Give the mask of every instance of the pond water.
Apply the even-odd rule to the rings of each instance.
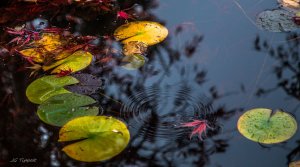
[[[126,12],[133,14],[137,20],[152,20],[165,25],[169,31],[167,39],[161,43],[150,47],[146,56],[148,61],[141,68],[134,70],[125,69],[115,62],[98,63],[98,59],[94,58],[92,64],[81,72],[91,74],[102,80],[101,89],[90,94],[97,102],[97,106],[102,108],[101,115],[114,116],[127,124],[131,137],[129,144],[123,152],[109,160],[102,162],[82,162],[74,160],[61,151],[64,145],[58,142],[60,128],[48,125],[40,121],[36,113],[38,105],[32,104],[25,95],[26,88],[31,82],[46,74],[42,73],[29,77],[31,71],[27,68],[30,64],[13,53],[8,53],[7,44],[12,38],[2,29],[1,34],[1,55],[0,130],[0,166],[146,166],[194,166],[217,167],[284,167],[293,161],[300,160],[300,136],[299,131],[290,139],[282,143],[267,145],[251,141],[240,134],[237,129],[237,121],[245,111],[255,108],[281,109],[292,114],[299,123],[299,102],[300,98],[299,73],[299,40],[297,31],[276,33],[262,30],[255,24],[256,16],[265,10],[279,8],[277,1],[263,0],[194,0],[120,1],[116,3],[122,9],[130,8]],[[116,14],[108,12],[97,15],[88,8],[68,6],[60,7],[27,16],[15,16],[12,9],[17,2],[11,1],[3,4],[1,11],[11,14],[3,14],[0,20],[2,28],[17,26],[38,18],[47,20],[48,25],[63,28],[70,26],[70,32],[80,35],[104,36],[112,34],[117,27],[125,23],[122,19],[116,18]],[[202,140],[195,136],[190,139],[191,129],[182,127],[182,124],[199,118],[207,120],[210,127]],[[101,38],[100,47],[109,46],[121,50],[120,43]],[[34,6],[46,2],[29,3]],[[116,59],[121,55],[114,54]]]

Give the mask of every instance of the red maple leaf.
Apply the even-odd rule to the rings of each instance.
[[[181,127],[192,127],[194,128],[190,136],[190,140],[193,136],[193,135],[198,134],[198,138],[202,141],[203,140],[202,135],[203,133],[206,134],[207,128],[212,129],[209,125],[208,125],[206,120],[194,120],[191,122],[182,123]]]

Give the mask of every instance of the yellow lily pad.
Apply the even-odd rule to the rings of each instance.
[[[126,44],[132,41],[135,41],[142,42],[149,46],[156,44],[162,41],[167,37],[168,33],[168,32],[167,28],[156,22],[146,21],[134,21],[136,22],[132,22],[122,25],[115,30],[114,35],[116,39],[116,40],[120,41],[124,44]]]
[[[296,12],[300,10],[300,0],[278,0],[278,1],[285,9],[289,11]]]
[[[93,162],[106,160],[111,158],[117,155],[126,148],[130,139],[130,135],[128,130],[125,124],[119,120],[112,117],[102,116],[85,116],[83,117],[75,118],[64,125],[61,129],[59,133],[59,142],[67,142],[74,141],[74,143],[64,147],[63,150],[66,154],[72,158],[80,161],[89,162]]]
[[[296,133],[297,127],[297,123],[294,117],[287,113],[279,110],[272,112],[272,110],[264,108],[257,108],[248,111],[243,114],[239,119],[237,124],[239,132],[245,137],[253,141],[265,144],[269,144],[278,143],[285,141],[289,139]]]
[[[146,53],[147,49],[147,45],[144,43],[142,42],[132,41],[130,42],[129,42],[123,46],[123,53],[125,56],[129,56],[135,54],[142,54]]]
[[[21,53],[23,57],[28,58],[34,61],[35,62],[40,63],[44,62],[44,58],[45,50],[41,48],[28,48],[30,49],[25,49],[20,51],[20,53]]]
[[[91,62],[93,58],[93,56],[91,53],[84,51],[76,51],[76,52],[69,56],[63,59],[59,60],[52,64],[48,66],[44,65],[43,68],[44,71],[49,71],[47,70],[54,69],[50,72],[52,73],[50,74],[59,73],[62,71],[67,71],[74,72],[79,71],[87,67]]]
[[[289,167],[300,167],[300,160],[292,162],[289,164]]]
[[[34,47],[26,49],[20,51],[23,57],[28,58],[38,63],[42,63],[45,61],[45,57],[48,53],[56,50],[62,47],[64,43],[60,38],[61,37],[57,34],[50,33],[46,33],[41,36],[41,39],[38,40],[33,42],[32,45]]]
[[[41,38],[40,40],[36,41],[35,45],[40,46],[41,46],[46,50],[50,52],[50,51],[54,51],[55,50],[63,45],[63,43],[60,38],[60,35],[52,33],[44,33]]]

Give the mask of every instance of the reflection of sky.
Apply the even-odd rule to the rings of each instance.
[[[263,39],[268,39],[274,45],[282,44],[280,41],[284,40],[286,33],[270,33],[259,30],[249,19],[255,20],[255,15],[266,9],[277,8],[276,2],[264,0],[245,0],[241,1],[225,0],[164,0],[160,1],[159,8],[153,11],[161,19],[166,22],[166,25],[170,31],[172,46],[176,48],[184,48],[185,42],[191,39],[191,36],[197,34],[204,34],[204,40],[197,49],[196,56],[183,62],[187,68],[193,63],[197,63],[200,68],[208,70],[208,82],[204,85],[211,85],[215,84],[221,90],[225,92],[239,90],[240,84],[244,84],[246,89],[246,93],[242,93],[222,99],[222,103],[225,103],[229,107],[244,107],[248,109],[256,107],[282,108],[286,110],[291,110],[296,106],[297,101],[291,99],[287,100],[287,95],[281,90],[275,92],[263,98],[258,99],[251,95],[256,91],[258,87],[270,87],[274,86],[276,81],[272,72],[273,61],[269,56],[264,53],[259,53],[254,50],[254,41],[257,34]],[[264,166],[281,167],[286,166],[286,155],[290,150],[284,150],[275,146],[270,149],[264,149],[259,145],[244,138],[237,132],[225,134],[232,137],[230,145],[225,154],[217,154],[212,157],[210,166],[215,166],[220,165],[226,167],[251,167]],[[224,125],[224,131],[236,128],[237,116],[230,122]],[[186,24],[184,32],[176,37],[174,35],[175,27],[180,24]],[[295,147],[295,141],[299,134],[288,142],[289,147]],[[176,80],[176,77],[170,77],[169,80]]]

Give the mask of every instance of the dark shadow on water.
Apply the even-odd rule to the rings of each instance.
[[[82,72],[91,74],[101,81],[101,89],[92,89],[89,93],[103,109],[103,115],[114,116],[126,122],[131,133],[130,144],[122,153],[108,161],[96,163],[86,163],[73,160],[61,151],[63,145],[57,141],[59,128],[47,125],[41,122],[35,113],[37,106],[29,102],[25,95],[25,91],[30,82],[42,75],[29,78],[30,72],[27,68],[30,64],[23,59],[16,55],[12,56],[6,48],[11,48],[5,44],[11,39],[4,31],[0,29],[0,57],[1,61],[0,70],[0,116],[0,166],[83,166],[175,166],[208,166],[212,156],[220,153],[224,155],[230,146],[231,137],[222,134],[222,124],[232,120],[236,113],[243,111],[242,107],[229,107],[221,101],[235,94],[219,89],[220,83],[207,82],[209,71],[196,63],[186,65],[181,62],[197,56],[195,50],[201,45],[204,35],[196,34],[186,44],[184,49],[172,47],[170,43],[172,36],[164,42],[149,48],[148,61],[143,67],[135,71],[127,71],[121,68],[116,60],[111,63],[101,63],[101,54],[97,52],[93,64]],[[64,28],[70,26],[70,31],[78,34],[103,36],[113,34],[114,29],[126,21],[116,18],[116,13],[98,11],[93,7],[78,7],[63,5],[61,6],[54,6],[42,12],[42,17],[48,20],[51,25]],[[297,51],[288,52],[281,46],[276,49],[269,47],[266,42],[262,44],[258,36],[255,42],[256,50],[269,52],[271,56],[281,62],[275,71],[279,81],[275,88],[265,89],[259,89],[257,95],[261,95],[274,89],[281,88],[290,96],[299,99],[299,58]],[[139,0],[123,1],[114,1],[116,9],[125,9],[137,4],[139,10],[137,20],[151,20],[165,23],[157,16],[150,12],[159,5],[158,1]],[[203,142],[196,137],[189,139],[191,129],[181,127],[181,123],[189,122],[195,119],[202,119],[207,120],[212,129],[208,130]],[[0,24],[2,28],[16,26],[18,16],[6,11],[0,18]],[[16,158],[38,159],[35,163],[29,164],[8,162]],[[98,48],[105,49],[113,47],[117,45],[109,40],[102,40]],[[288,161],[299,158],[299,144],[288,156]],[[19,20],[32,20],[40,15],[29,16],[21,15]],[[283,78],[281,74],[286,69],[293,73],[290,78]],[[289,49],[298,48],[299,44],[298,40],[292,40]],[[66,14],[83,20],[78,22],[66,18]],[[20,13],[26,13],[29,8],[25,7]],[[4,7],[0,11],[5,12]],[[182,32],[178,29],[177,34]],[[54,8],[57,12],[53,13]]]

